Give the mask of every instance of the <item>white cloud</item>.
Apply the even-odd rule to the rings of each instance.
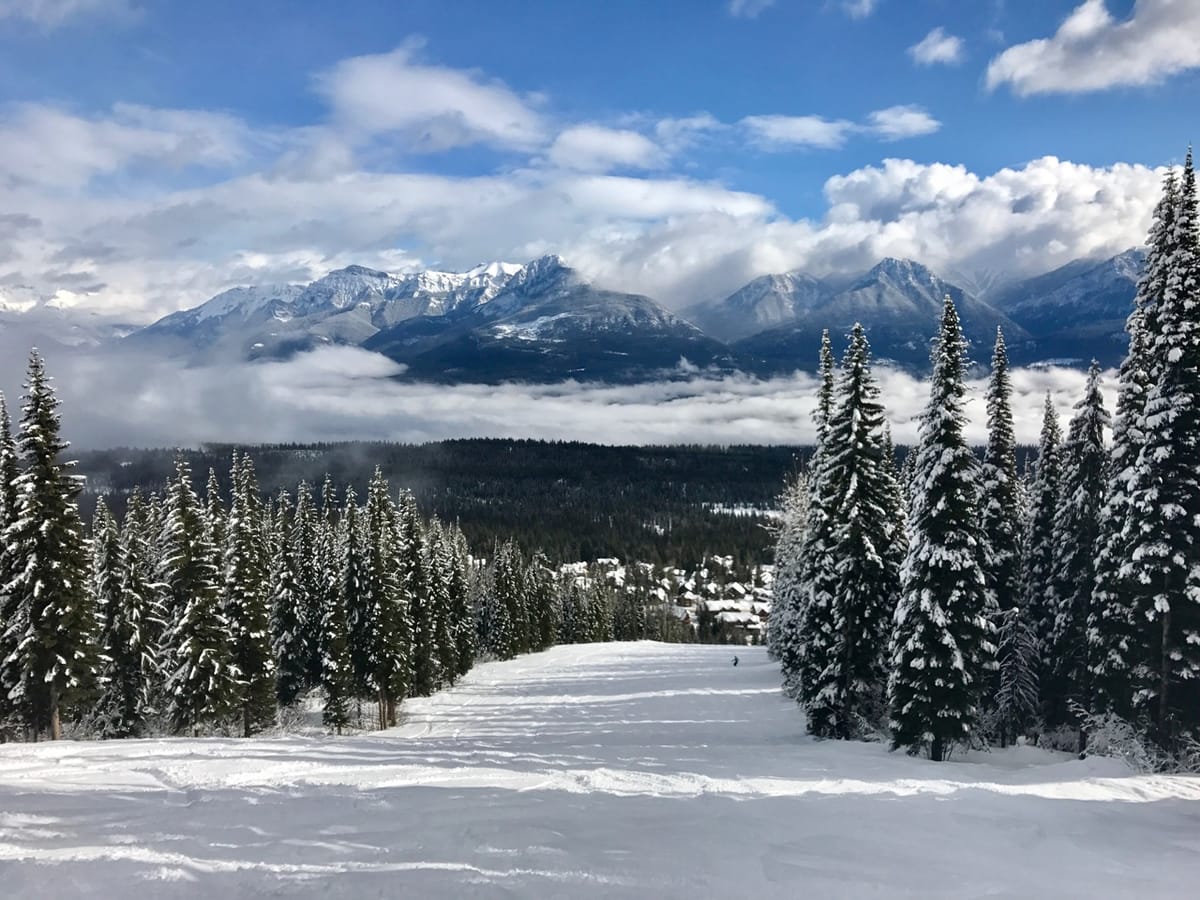
[[[938,64],[956,64],[962,61],[964,54],[964,44],[961,38],[946,33],[943,27],[939,26],[930,31],[920,42],[908,48],[908,53],[918,65],[928,66]]]
[[[739,124],[749,132],[753,142],[761,148],[772,151],[786,150],[797,147],[809,147],[823,149],[836,149],[844,145],[850,136],[857,134],[873,135],[887,141],[892,141],[929,134],[937,131],[942,124],[921,107],[914,105],[898,105],[870,113],[863,125],[844,119],[832,120],[817,116],[764,115],[745,117]]]
[[[1083,93],[1123,86],[1140,86],[1160,83],[1170,76],[1200,66],[1200,4],[1192,0],[1136,0],[1130,18],[1118,22],[1109,11],[1105,0],[1086,0],[1071,13],[1053,37],[1035,40],[1008,48],[989,63],[986,81],[991,90],[1007,83],[1017,95],[1025,96],[1043,93]]]
[[[785,149],[791,147],[814,147],[824,149],[834,149],[843,145],[856,126],[848,120],[832,120],[816,116],[758,115],[744,118],[740,124],[748,130],[756,143],[768,149]]]
[[[9,19],[23,20],[45,28],[55,28],[75,19],[93,16],[103,16],[120,19],[136,15],[136,11],[127,0],[0,0],[0,20]]]
[[[655,169],[664,166],[667,156],[654,142],[636,131],[616,129],[592,124],[572,126],[560,133],[549,149],[547,154],[551,163],[562,168],[586,171],[606,171],[615,168]]]
[[[433,152],[464,145],[479,144],[526,150],[540,146],[546,138],[547,126],[530,101],[498,81],[485,81],[476,74],[441,66],[421,64],[415,58],[420,43],[410,42],[388,53],[344,59],[316,79],[317,89],[330,101],[337,123],[362,135],[392,134],[401,137],[414,151]]]
[[[725,126],[709,113],[700,113],[692,116],[661,119],[654,124],[655,137],[666,150],[673,153],[690,147],[705,136],[724,130]]]
[[[6,109],[0,116],[0,153],[7,178],[54,186],[77,186],[96,176],[109,174],[136,164],[156,166],[173,172],[192,166],[227,167],[247,157],[252,138],[249,129],[232,117],[217,113],[188,110],[155,109],[129,104],[117,104],[106,117],[83,117],[46,105],[24,104]]]
[[[868,118],[870,131],[887,141],[894,141],[934,133],[940,129],[941,123],[921,107],[913,105],[899,105],[870,113]]]
[[[729,0],[728,11],[731,16],[753,19],[775,3],[775,0]]]

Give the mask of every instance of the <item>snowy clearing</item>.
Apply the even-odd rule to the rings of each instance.
[[[1200,778],[1135,775],[1113,760],[1078,760],[1024,748],[937,764],[888,752],[880,745],[815,742],[805,736],[802,718],[777,690],[778,670],[759,648],[739,648],[736,669],[726,646],[615,644],[563,646],[511,662],[481,665],[455,690],[405,704],[405,723],[389,732],[344,738],[182,739],[0,746],[0,883],[5,897],[117,897],[131,889],[149,897],[639,897],[1180,897],[1192,894],[1200,874]]]

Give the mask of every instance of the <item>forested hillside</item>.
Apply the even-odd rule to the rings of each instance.
[[[529,553],[541,548],[552,561],[568,562],[607,557],[692,567],[712,555],[733,556],[739,568],[768,561],[773,543],[764,511],[776,508],[781,485],[807,455],[804,448],[751,446],[612,447],[581,443],[520,440],[457,440],[426,444],[350,443],[248,447],[245,451],[253,461],[263,493],[269,497],[302,481],[318,485],[326,475],[362,494],[376,465],[391,484],[411,491],[423,514],[458,523],[473,547],[484,547],[512,537]],[[202,490],[208,471],[229,472],[234,447],[210,445],[198,450],[120,449],[81,453],[78,471],[88,477],[80,511],[89,520],[97,496],[103,496],[119,515],[131,489],[158,490],[173,476],[176,456],[189,462],[196,490]]]

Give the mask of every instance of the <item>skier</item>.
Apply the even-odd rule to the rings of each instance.
[[[739,661],[737,656],[735,655],[733,658],[732,662],[734,667],[737,667]]]

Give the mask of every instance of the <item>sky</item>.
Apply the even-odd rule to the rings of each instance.
[[[173,3],[166,0],[0,0],[0,302],[10,307],[47,302],[141,323],[194,304],[234,284],[306,281],[351,262],[394,271],[428,267],[463,269],[487,259],[522,261],[554,251],[605,287],[643,292],[676,309],[730,292],[755,275],[800,268],[818,275],[862,270],[887,255],[916,258],[945,275],[1037,274],[1081,256],[1108,256],[1143,242],[1163,166],[1180,162],[1190,139],[1200,79],[1200,2],[1185,0],[585,0],[379,0]]]

